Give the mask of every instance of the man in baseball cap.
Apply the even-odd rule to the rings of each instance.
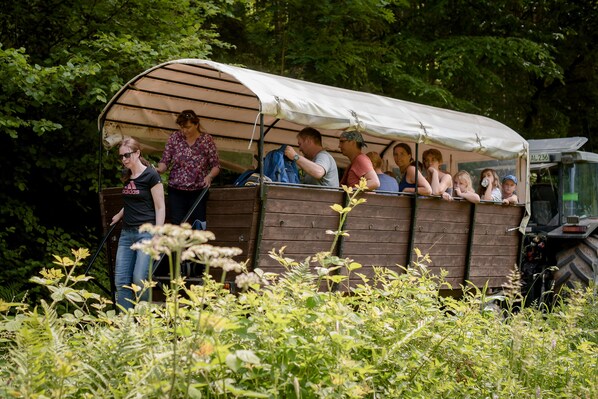
[[[352,187],[359,184],[361,178],[364,177],[367,181],[367,185],[368,189],[373,190],[377,189],[380,185],[379,179],[369,158],[361,151],[366,145],[362,135],[356,131],[346,131],[340,134],[339,143],[339,148],[342,154],[348,157],[351,163],[345,172],[340,182],[341,185],[346,185]]]
[[[512,175],[506,175],[502,180],[502,192],[503,204],[518,204],[518,198],[516,194],[516,190],[518,182],[517,176]]]

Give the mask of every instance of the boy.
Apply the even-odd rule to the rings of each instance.
[[[515,191],[517,186],[518,180],[514,175],[506,175],[502,180],[502,192],[503,204],[518,204],[518,198]]]

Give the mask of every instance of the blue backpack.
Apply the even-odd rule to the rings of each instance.
[[[287,158],[284,154],[284,151],[287,145],[282,145],[279,149],[273,150],[267,153],[264,159],[263,167],[264,169],[264,175],[268,177],[275,182],[292,183],[299,184],[300,182],[298,170],[296,162]]]

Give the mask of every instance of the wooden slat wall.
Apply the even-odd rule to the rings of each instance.
[[[243,260],[248,258],[252,258],[256,235],[259,210],[259,203],[258,201],[259,187],[240,187],[238,188],[216,188],[210,189],[210,195],[207,206],[207,229],[215,234],[216,240],[210,243],[219,246],[238,247],[244,252],[237,260]]]
[[[238,262],[248,260],[250,266],[253,262],[254,250],[256,242],[259,218],[259,187],[236,187],[232,188],[211,188],[207,208],[207,229],[215,234],[215,240],[209,243],[216,246],[235,247],[239,248],[244,252],[235,258]],[[211,269],[210,274],[219,282],[222,275],[220,269]],[[226,277],[226,281],[234,281],[235,276],[229,273]]]
[[[311,255],[321,251],[328,251],[333,240],[333,235],[326,234],[326,230],[334,230],[338,229],[339,215],[330,208],[334,203],[343,204],[344,193],[340,191],[270,185],[266,187],[267,191],[264,211],[258,264],[265,272],[281,273],[286,270],[275,260],[269,257],[268,252],[274,249],[278,250],[285,246],[285,256],[300,261]]]
[[[517,229],[525,211],[524,206],[509,206],[486,203],[476,205],[475,225],[470,270],[470,281],[478,286],[482,286],[488,281],[489,287],[501,287],[506,281],[506,277],[518,263],[519,259],[521,240],[521,234]]]
[[[330,208],[332,204],[344,204],[345,194],[340,191],[270,185],[266,187],[266,198],[263,215],[260,208],[259,187],[229,188],[211,188],[208,205],[208,229],[216,235],[213,245],[239,247],[244,251],[238,260],[250,259],[250,266],[257,267],[252,258],[259,244],[257,265],[266,272],[282,273],[285,269],[268,256],[268,251],[286,246],[285,255],[299,261],[320,251],[328,251],[334,237],[325,231],[338,229],[339,215]],[[376,194],[364,194],[366,202],[349,213],[344,229],[350,234],[340,246],[341,256],[350,258],[365,266],[358,272],[371,276],[373,272],[372,266],[384,266],[399,271],[398,265],[407,266],[409,235],[413,198],[409,196],[391,196]],[[431,271],[439,274],[441,267],[449,272],[447,279],[456,289],[465,281],[472,204],[464,201],[444,201],[437,198],[419,198],[413,246],[432,258]],[[507,231],[518,226],[524,211],[523,206],[508,206],[483,203],[475,206],[475,224],[469,274],[471,282],[481,287],[487,280],[490,287],[500,287],[519,258],[521,236],[517,230]],[[121,188],[108,188],[99,195],[105,232],[112,217],[122,207]],[[113,268],[120,228],[117,227],[108,243],[110,263],[109,267]],[[349,282],[353,286],[361,280],[355,279]],[[212,272],[219,279],[217,271]]]
[[[467,250],[469,238],[471,212],[474,205],[466,201],[445,201],[438,198],[418,198],[417,217],[415,227],[414,244],[413,248],[419,249],[423,255],[429,254],[432,262],[427,265],[433,274],[440,274],[441,268],[449,272],[445,279],[454,287],[458,287],[464,280],[467,261]],[[417,260],[414,255],[413,261]]]
[[[215,234],[216,240],[209,243],[213,245],[236,247],[241,248],[244,252],[236,259],[242,261],[253,256],[259,211],[258,198],[258,187],[248,187],[246,188],[218,188],[210,189],[210,194],[207,206],[207,228]],[[100,194],[100,201],[104,231],[107,232],[112,216],[118,212],[123,206],[121,193],[123,188],[105,188]],[[113,275],[114,264],[121,228],[119,223],[107,243],[107,248],[109,261],[110,275]],[[168,273],[166,268],[161,265],[156,272],[156,276],[161,276]],[[211,270],[215,278],[220,278],[219,270]]]
[[[408,250],[410,223],[412,209],[411,205],[412,197],[395,196],[376,194],[366,194],[362,198],[367,199],[365,203],[354,208],[348,215],[344,230],[348,232],[349,236],[344,238],[341,250],[343,257],[348,257],[362,264],[363,267],[356,272],[372,277],[374,273],[372,266],[384,266],[396,271],[401,271],[397,265],[405,266],[408,258]],[[352,286],[363,281],[354,274],[350,278],[349,284]]]

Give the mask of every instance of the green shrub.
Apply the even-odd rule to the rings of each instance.
[[[428,257],[416,252],[417,261],[400,273],[376,267],[374,277],[350,288],[350,295],[329,288],[349,281],[338,270],[359,275],[360,264],[321,253],[301,261],[285,258],[283,250],[270,254],[288,270],[280,276],[268,275],[257,270],[249,272],[231,259],[237,252],[233,249],[210,247],[206,242],[212,233],[192,231],[189,226],[145,227],[154,233],[154,239],[141,245],[155,257],[161,252],[169,252],[173,276],[181,259],[192,259],[208,266],[242,271],[237,280],[245,290],[234,296],[206,274],[203,285],[187,285],[183,278],[174,278],[163,303],[138,303],[133,310],[118,313],[109,309],[110,301],[76,286],[90,277],[75,274],[88,254],[86,250],[73,251],[72,257],[56,257],[54,269],[45,269],[33,280],[49,290],[51,301],[42,301],[33,309],[19,302],[0,302],[0,349],[0,397],[35,398],[215,398],[236,397],[279,398],[598,398],[598,325],[596,298],[590,290],[579,292],[548,314],[527,307],[517,312],[495,310],[484,289],[469,288],[460,299],[440,296],[444,276],[432,276],[427,272]],[[506,291],[505,300],[508,306],[519,297],[517,291]],[[149,281],[145,287],[130,287],[137,292],[155,285]]]

